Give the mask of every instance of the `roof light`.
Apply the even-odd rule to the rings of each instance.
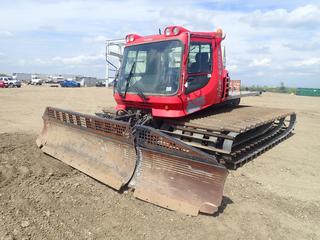
[[[180,26],[169,26],[167,27],[166,27],[164,31],[164,35],[167,37],[173,36],[177,36],[184,32],[188,32],[190,31]]]
[[[171,29],[170,28],[166,28],[165,31],[165,35],[168,36],[171,34]]]
[[[178,27],[174,27],[173,29],[173,33],[174,35],[178,35],[180,31]]]
[[[126,43],[131,43],[135,41],[135,40],[139,38],[139,35],[134,34],[130,34],[128,35],[127,35],[125,39],[126,41]]]
[[[216,32],[217,32],[217,35],[222,36],[223,34],[223,32],[221,28],[218,28]]]

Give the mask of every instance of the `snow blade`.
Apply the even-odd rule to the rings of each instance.
[[[136,163],[136,154],[131,129],[128,123],[121,122],[68,111],[50,107],[47,107],[43,116],[44,124],[43,130],[37,140],[37,145],[46,153],[60,160],[111,187],[118,190],[124,185],[127,184],[133,175]]]
[[[221,203],[222,199],[224,185],[228,172],[225,167],[216,162],[214,157],[200,151],[168,136],[153,128],[142,126],[136,127],[136,138],[138,146],[139,162],[133,179],[130,184],[135,187],[134,196],[138,198],[169,209],[195,216],[200,212],[211,214],[216,212]]]

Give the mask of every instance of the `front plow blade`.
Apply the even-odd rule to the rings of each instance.
[[[195,216],[200,212],[211,214],[216,212],[221,203],[222,199],[224,185],[228,172],[225,167],[221,165],[212,157],[166,135],[152,128],[141,126],[136,127],[136,138],[138,146],[139,158],[139,162],[132,183],[135,189],[134,196],[138,198],[169,209]]]
[[[221,203],[224,185],[228,172],[224,166],[218,163],[215,158],[168,136],[153,128],[142,126],[136,126],[134,136],[129,123],[82,114],[54,108],[48,107],[43,115],[44,125],[42,132],[37,140],[37,145],[46,153],[58,159],[117,190],[130,182],[129,186],[134,188],[134,196],[145,201],[173,210],[194,216],[201,212],[211,214],[217,210]]]
[[[43,129],[37,140],[37,145],[46,153],[62,161],[113,188],[119,190],[123,185],[127,184],[133,175],[136,163],[136,156],[131,129],[128,123],[121,122],[68,111],[55,108],[48,107],[43,115],[44,125]]]

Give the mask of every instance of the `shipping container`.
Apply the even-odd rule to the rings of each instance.
[[[318,88],[297,88],[296,95],[303,96],[320,96],[320,89]]]

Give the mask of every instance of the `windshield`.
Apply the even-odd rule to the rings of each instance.
[[[119,74],[119,79],[117,85],[117,91],[122,93],[126,90],[133,93],[142,92],[146,94],[167,95],[172,95],[178,90],[181,65],[182,51],[182,43],[177,40],[173,40],[169,41],[166,41],[133,46],[125,47],[123,62]],[[127,87],[127,83],[129,83]]]

